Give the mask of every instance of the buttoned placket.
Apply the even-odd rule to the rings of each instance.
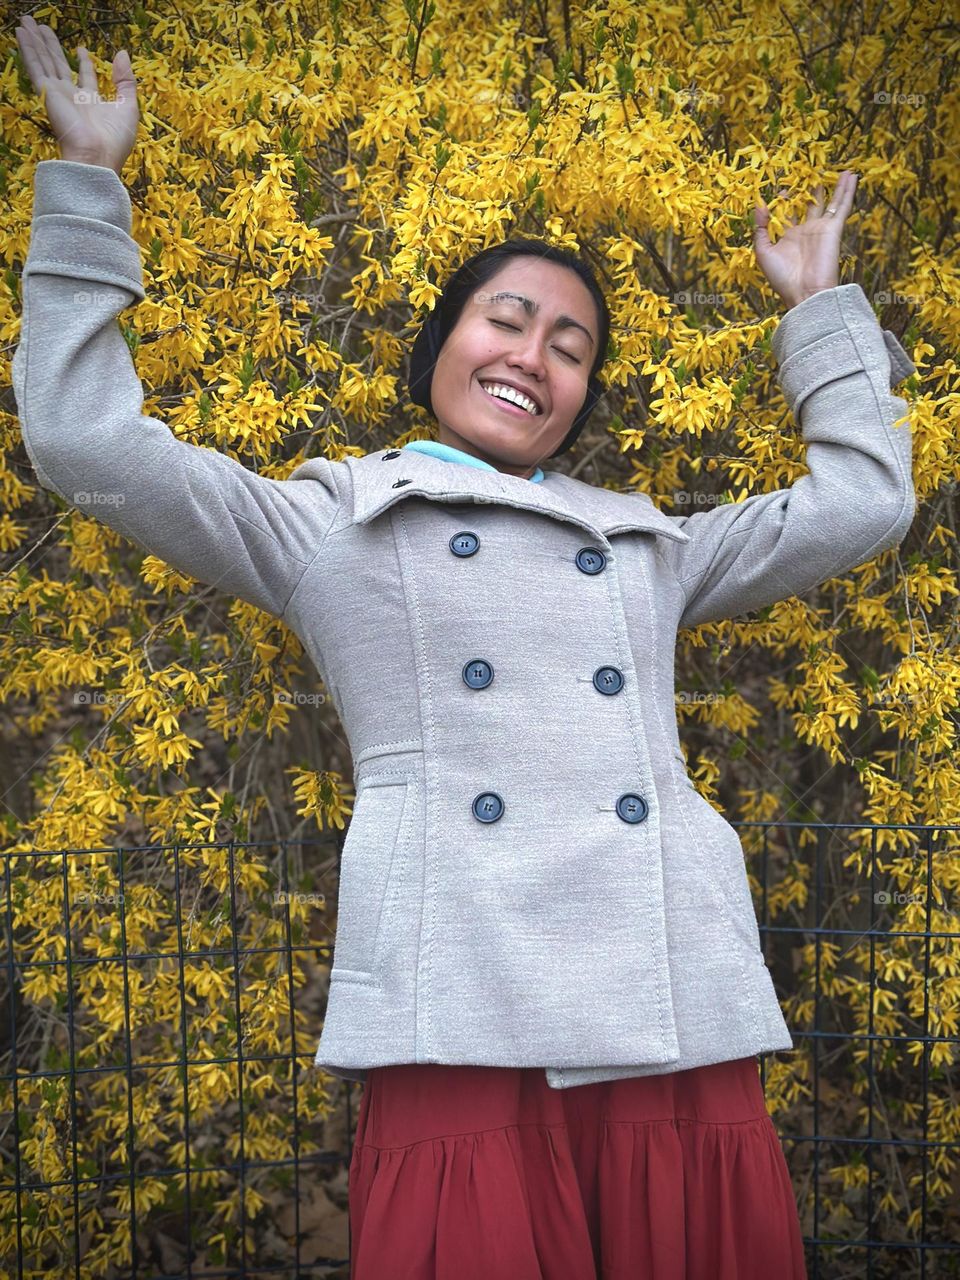
[[[652,769],[644,736],[637,689],[629,689],[621,658],[601,666],[581,679],[589,680],[598,695],[606,697],[625,696],[624,707],[629,720],[629,737],[634,747],[638,778],[637,789],[625,791],[607,801],[600,799],[596,807],[599,812],[614,812],[625,824],[644,828],[650,840],[649,849],[659,848],[659,819],[648,827],[651,805],[647,797],[653,795]],[[670,1010],[669,1034],[675,1036],[670,999],[661,868],[659,874],[650,876],[648,890],[660,887],[660,917],[663,922],[661,955],[655,960],[664,979],[658,989],[662,1036],[666,1040],[668,1032],[663,1023],[664,1005]],[[609,544],[604,548],[591,544],[580,547],[572,557],[575,567],[588,578],[597,578],[610,572],[616,556]],[[492,664],[482,655],[465,656],[461,666],[461,681],[469,688],[483,694],[494,685],[495,674]],[[496,823],[504,816],[508,798],[491,789],[481,791],[473,798],[471,810],[474,820],[485,824]],[[434,1058],[429,987],[432,967],[426,964],[425,999],[419,1006],[426,1024],[422,1031],[419,1010],[417,1037],[418,1055],[423,1052],[426,1062]],[[448,540],[449,553],[463,559],[471,559],[482,552],[482,541],[478,531],[466,528],[454,533]],[[630,655],[627,625],[619,588],[614,582],[608,597],[623,653]],[[403,455],[401,450],[391,450],[381,455],[381,461],[394,462]],[[412,482],[409,477],[399,476],[390,486],[397,489]],[[436,882],[425,887],[425,911],[429,894],[437,894]],[[639,780],[641,773],[649,780],[649,787]],[[633,707],[635,719],[629,715]]]

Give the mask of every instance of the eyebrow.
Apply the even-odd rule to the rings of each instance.
[[[517,301],[521,304],[528,315],[533,316],[540,310],[539,305],[525,296],[509,292],[498,292],[487,300],[491,304],[507,300]],[[570,328],[580,329],[589,339],[591,346],[595,346],[593,337],[588,329],[570,316],[563,314],[557,320],[554,327],[562,330]]]

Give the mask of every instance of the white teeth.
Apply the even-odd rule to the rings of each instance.
[[[539,409],[531,399],[514,389],[503,384],[481,382],[481,385],[486,392],[495,398],[506,399],[525,409],[531,416],[535,416],[539,413]]]

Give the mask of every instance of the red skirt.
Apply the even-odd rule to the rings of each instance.
[[[751,1057],[683,1071],[553,1090],[542,1069],[410,1064],[370,1069],[363,1091],[349,1175],[351,1280],[773,1280],[807,1280],[800,1224],[788,1168],[765,1101],[756,1058]]]

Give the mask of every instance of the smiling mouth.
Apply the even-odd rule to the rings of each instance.
[[[543,416],[543,411],[538,409],[534,414],[527,409],[511,400],[491,394],[478,379],[477,384],[484,396],[506,411],[529,418]],[[487,380],[495,384],[496,380]]]

